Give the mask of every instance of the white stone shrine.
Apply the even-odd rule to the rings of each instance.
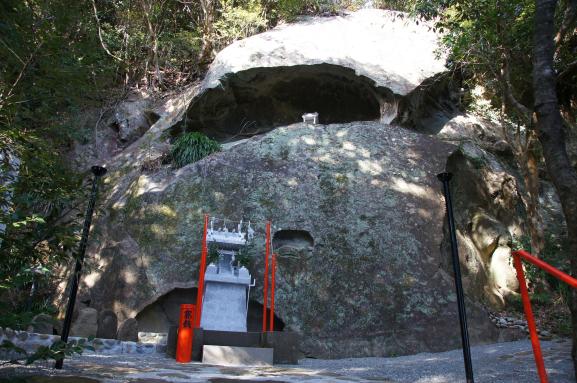
[[[206,330],[247,332],[247,319],[248,305],[251,285],[251,276],[248,270],[244,266],[238,267],[234,265],[239,250],[247,244],[247,240],[251,240],[254,232],[249,225],[244,233],[241,220],[236,230],[228,231],[225,225],[220,229],[214,229],[214,219],[212,219],[207,234],[207,243],[217,246],[219,256],[217,264],[211,263],[206,268],[204,283],[204,294],[201,318],[201,327]]]

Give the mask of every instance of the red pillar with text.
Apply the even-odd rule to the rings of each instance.
[[[191,361],[192,353],[193,329],[195,321],[195,311],[196,313],[195,305],[191,304],[183,304],[181,305],[179,326],[177,340],[176,357],[176,361],[180,363],[187,363]]]

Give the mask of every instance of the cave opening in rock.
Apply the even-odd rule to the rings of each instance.
[[[236,73],[221,80],[221,86],[207,90],[192,103],[182,121],[173,128],[174,136],[186,131],[198,131],[221,142],[229,142],[249,137],[272,130],[276,127],[301,122],[303,113],[319,112],[319,123],[324,124],[380,120],[382,105],[393,104],[394,96],[389,89],[376,87],[373,81],[366,77],[357,75],[352,69],[330,64],[318,64],[268,68],[256,68]]]
[[[143,332],[168,333],[170,326],[178,326],[180,313],[180,304],[193,304],[196,302],[197,288],[176,288],[161,296],[138,313],[136,317],[139,331]],[[248,331],[261,331],[262,327],[262,323],[263,305],[250,298],[247,317],[247,327]],[[282,331],[284,327],[284,323],[281,318],[275,315],[275,323],[274,327],[275,331]],[[270,310],[267,310],[267,320],[270,316]]]
[[[314,245],[314,239],[308,231],[302,230],[280,230],[274,233],[272,243],[274,249],[278,250],[282,250],[283,248],[287,248],[295,250],[306,250],[311,249]]]
[[[176,288],[171,290],[167,293],[161,296],[138,313],[136,317],[138,324],[139,331],[146,332],[167,333],[170,326],[178,326],[180,313],[180,305],[185,304],[193,304],[196,302],[197,288]]]
[[[252,332],[260,332],[262,328],[263,305],[255,300],[249,299],[249,305],[247,319],[247,331]],[[281,318],[277,316],[275,311],[274,318],[274,331],[283,331],[285,326],[284,322]],[[270,308],[267,308],[267,326],[269,326],[268,321],[270,318]]]

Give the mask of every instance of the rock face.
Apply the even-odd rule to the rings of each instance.
[[[98,307],[116,307],[121,319],[134,316],[157,299],[176,287],[195,286],[197,276],[203,212],[219,217],[250,219],[260,236],[250,268],[257,281],[252,299],[262,299],[263,222],[269,217],[273,221],[280,240],[277,281],[276,312],[287,328],[303,335],[304,350],[310,355],[326,357],[377,355],[447,349],[459,345],[455,299],[451,277],[442,267],[444,256],[439,251],[443,237],[444,209],[436,174],[444,169],[446,158],[455,148],[436,139],[397,127],[378,123],[352,123],[324,126],[294,125],[277,129],[178,170],[164,169],[152,174],[133,172],[122,177],[132,179],[122,194],[114,184],[109,187],[112,193],[106,203],[106,216],[96,223],[94,256],[103,267],[88,278],[92,304]],[[498,332],[480,308],[471,301],[472,339],[489,341],[498,339]]]
[[[74,143],[68,158],[70,165],[81,172],[88,171],[93,164],[101,164],[113,158],[148,131],[157,120],[162,112],[152,96],[143,91],[134,91],[124,96],[122,100],[115,101],[113,107],[109,108],[83,110],[74,119],[79,131],[84,131],[82,138]]]
[[[464,143],[448,158],[447,169],[455,175],[452,185],[455,216],[459,239],[461,261],[467,272],[466,278],[470,291],[479,298],[496,307],[502,307],[505,303],[505,299],[518,289],[516,274],[511,262],[512,235],[520,235],[522,231],[522,220],[525,214],[513,169],[490,153],[470,143]]]
[[[209,70],[197,96],[192,101],[184,121],[175,130],[196,130],[221,140],[232,140],[264,132],[278,126],[288,125],[300,120],[303,113],[319,112],[319,122],[325,124],[369,120],[380,120],[387,123],[402,115],[405,120],[423,119],[423,96],[413,97],[412,93],[429,94],[419,87],[423,84],[426,89],[437,88],[437,83],[425,84],[426,80],[445,72],[444,60],[435,55],[437,36],[428,25],[405,19],[405,15],[394,12],[377,10],[364,10],[345,16],[306,19],[296,24],[284,25],[273,30],[236,42],[219,52]]]
[[[37,314],[32,320],[30,325],[26,331],[39,334],[48,334],[52,335],[54,327],[54,319],[50,315],[46,314]]]
[[[436,37],[426,26],[404,21],[392,13],[372,10],[347,16],[307,20],[243,40],[219,53],[205,80],[168,102],[157,123],[110,162],[102,193],[100,215],[96,218],[89,253],[93,271],[83,279],[82,292],[99,310],[112,309],[122,322],[117,339],[135,340],[138,332],[168,332],[168,326],[177,324],[179,304],[195,302],[204,212],[219,218],[250,221],[257,233],[249,270],[257,281],[249,302],[248,329],[259,332],[263,286],[264,222],[269,219],[274,223],[273,244],[278,255],[275,326],[300,333],[305,354],[317,357],[375,356],[445,350],[461,346],[446,230],[444,204],[436,174],[446,169],[455,173],[455,206],[467,294],[472,342],[489,342],[505,339],[478,302],[485,300],[498,306],[515,287],[507,262],[510,252],[510,233],[521,226],[514,218],[521,212],[513,171],[468,139],[507,151],[495,132],[479,131],[476,120],[451,118],[456,104],[443,76],[444,67],[434,54]],[[200,131],[225,143],[223,151],[177,170],[162,164],[173,137],[187,131]],[[319,112],[320,125],[293,124],[306,112]],[[421,132],[406,130],[392,121],[403,123]]]
[[[216,88],[224,77],[253,68],[278,67],[303,65],[330,64],[352,69],[357,75],[366,77],[375,82],[376,86],[389,88],[395,94],[406,95],[426,79],[446,70],[443,60],[435,55],[437,36],[424,24],[420,25],[396,12],[368,9],[343,16],[320,18],[309,18],[299,23],[283,25],[270,31],[234,43],[221,51],[214,61],[206,77],[206,88]]]
[[[118,321],[115,313],[111,310],[104,310],[99,313],[98,318],[98,323],[97,338],[108,339],[115,339],[117,334],[117,323]]]
[[[95,337],[97,333],[98,325],[98,312],[96,309],[89,307],[80,310],[76,319],[73,323],[70,330],[70,335],[74,336],[87,337]]]
[[[158,116],[151,110],[152,102],[147,98],[134,95],[118,105],[114,111],[113,115],[107,123],[113,126],[118,134],[118,139],[123,143],[128,143],[132,142],[146,132],[154,122],[158,121]]]
[[[138,322],[133,318],[129,318],[123,322],[120,326],[118,330],[117,337],[115,337],[119,340],[126,341],[134,341],[134,342],[138,341]]]

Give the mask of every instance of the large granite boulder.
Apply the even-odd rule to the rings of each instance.
[[[111,169],[109,180],[122,179],[121,183],[107,184],[104,214],[96,221],[91,254],[102,267],[86,278],[83,288],[91,294],[91,306],[116,308],[120,321],[135,315],[176,287],[194,287],[197,280],[203,213],[239,220],[250,220],[258,234],[250,270],[258,282],[251,298],[262,302],[264,220],[270,219],[274,222],[276,238],[282,239],[278,262],[276,312],[286,327],[303,335],[303,348],[309,355],[328,357],[394,354],[442,350],[460,346],[453,282],[450,275],[442,266],[448,254],[440,252],[445,214],[437,173],[444,170],[447,157],[456,148],[442,141],[395,126],[367,122],[322,126],[297,124],[277,129],[263,136],[252,138],[229,149],[177,170],[165,168],[150,174],[124,168]],[[496,341],[499,335],[485,313],[474,301],[469,301],[473,341]]]
[[[80,309],[78,313],[78,317],[73,321],[70,331],[70,335],[74,336],[85,337],[96,337],[98,328],[98,312],[95,308],[89,307]]]
[[[103,339],[115,339],[117,335],[118,322],[116,314],[111,310],[102,310],[98,316],[98,326],[97,333],[96,337]]]
[[[444,57],[436,53],[438,36],[427,23],[417,23],[405,14],[389,11],[369,9],[343,16],[307,18],[294,24],[282,25],[272,30],[234,43],[222,50],[216,57],[198,91],[190,102],[189,109],[182,123],[175,130],[196,130],[221,140],[231,140],[249,136],[299,121],[303,113],[318,112],[320,122],[324,124],[369,120],[379,120],[388,123],[396,118],[416,125],[430,114],[440,113],[442,117],[455,111],[442,107],[442,99],[451,98],[447,91],[448,83],[439,79],[446,70]],[[433,103],[426,103],[432,96],[437,100]]]
[[[222,79],[233,74],[254,68],[277,67],[304,65],[329,64],[352,69],[357,75],[366,77],[375,82],[376,86],[389,88],[394,94],[405,95],[413,90],[426,79],[446,70],[443,59],[436,54],[437,36],[426,23],[416,23],[401,13],[374,9],[368,9],[342,16],[318,18],[306,18],[301,22],[281,25],[273,30],[236,42],[219,52],[206,76],[206,88],[220,87]]]
[[[53,333],[55,320],[51,316],[47,314],[42,313],[34,316],[30,324],[27,328],[27,331],[30,332],[40,334],[48,334],[52,335]]]
[[[134,342],[138,341],[138,332],[139,332],[137,319],[132,318],[128,318],[119,326],[117,334],[116,339],[124,341],[134,341]]]
[[[424,25],[405,20],[396,13],[368,10],[346,16],[307,19],[233,44],[218,55],[204,80],[168,101],[153,126],[110,162],[87,256],[94,264],[82,282],[81,293],[89,294],[91,305],[99,309],[112,307],[121,323],[118,339],[125,328],[166,333],[178,316],[177,303],[194,303],[201,244],[203,214],[234,220],[250,220],[257,233],[249,269],[257,281],[249,305],[249,322],[258,323],[261,314],[265,220],[272,219],[278,255],[276,310],[278,326],[300,333],[305,354],[318,357],[373,356],[444,350],[460,346],[455,297],[446,238],[444,204],[436,174],[448,168],[457,173],[455,184],[465,192],[455,199],[457,214],[462,256],[473,342],[492,342],[503,338],[479,303],[487,296],[497,297],[507,292],[492,288],[511,276],[491,271],[504,263],[509,253],[507,230],[515,227],[514,177],[488,156],[492,167],[478,173],[486,158],[476,160],[478,146],[470,143],[466,152],[438,138],[402,128],[394,120],[428,134],[437,134],[454,142],[465,142],[468,132],[477,130],[476,123],[450,118],[455,109],[442,60],[435,56],[437,36]],[[173,137],[187,131],[200,131],[225,143],[224,150],[178,170],[164,164]],[[294,124],[305,112],[319,112],[321,125]],[[476,222],[501,223],[483,233],[479,224],[474,234],[466,230],[475,216]],[[190,292],[189,300],[173,299],[176,291]],[[498,137],[477,137],[493,147]]]
[[[463,142],[447,161],[447,169],[454,174],[452,187],[455,218],[460,248],[461,262],[465,269],[464,278],[470,292],[479,299],[498,309],[504,306],[508,297],[515,294],[518,289],[518,283],[511,256],[512,246],[512,236],[520,237],[524,230],[523,220],[526,214],[520,193],[520,187],[514,168],[491,153],[470,142]],[[443,247],[448,248],[449,244],[446,240]],[[447,270],[451,266],[446,264]]]

